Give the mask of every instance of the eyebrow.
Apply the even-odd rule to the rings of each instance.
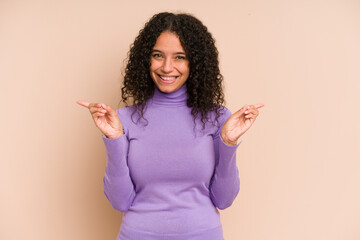
[[[152,52],[157,52],[164,53],[162,51],[155,49],[153,49]],[[175,53],[173,54],[180,54],[187,55],[183,52],[177,52]]]

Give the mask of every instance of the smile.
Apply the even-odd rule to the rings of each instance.
[[[167,83],[172,83],[179,77],[177,76],[166,76],[158,75],[161,81]]]

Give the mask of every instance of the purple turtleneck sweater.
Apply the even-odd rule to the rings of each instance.
[[[148,100],[144,115],[146,121],[142,120],[137,123],[138,115],[134,114],[132,118],[133,107],[129,106],[116,110],[123,125],[125,134],[115,139],[110,139],[103,137],[107,154],[107,163],[104,179],[104,193],[114,208],[124,213],[118,240],[222,240],[223,236],[219,213],[218,209],[224,209],[230,206],[239,192],[240,184],[239,175],[236,163],[236,150],[240,143],[235,146],[229,146],[224,143],[220,136],[221,127],[231,114],[229,110],[224,107],[219,120],[220,125],[206,124],[206,128],[202,129],[202,122],[197,118],[195,128],[190,108],[186,104],[187,97],[186,84],[176,91],[171,93],[162,93],[156,86],[153,97]],[[212,113],[210,118],[214,119],[216,114]]]

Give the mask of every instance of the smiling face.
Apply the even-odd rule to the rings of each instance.
[[[151,54],[150,74],[154,82],[161,92],[170,93],[175,91],[182,87],[186,81],[189,75],[190,70],[189,67],[189,62],[187,58],[184,50],[180,42],[178,35],[168,31],[164,31],[166,32],[161,33],[156,42]]]

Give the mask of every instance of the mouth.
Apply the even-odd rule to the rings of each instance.
[[[169,76],[159,75],[158,73],[158,76],[161,82],[168,84],[170,84],[176,81],[176,79],[180,76]]]

